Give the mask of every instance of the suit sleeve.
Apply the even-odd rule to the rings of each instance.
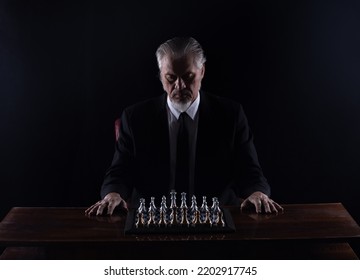
[[[104,180],[101,189],[101,198],[102,198],[111,192],[116,192],[120,194],[123,199],[128,200],[131,195],[133,173],[134,151],[134,144],[130,126],[128,113],[125,109],[121,116],[120,130],[120,134],[118,140],[115,145],[115,150],[112,162],[105,174]]]
[[[260,191],[270,196],[270,187],[266,179],[263,174],[258,158],[253,140],[253,136],[248,123],[247,118],[241,105],[240,104],[237,123],[235,131],[235,161],[234,180],[232,183],[232,187],[240,197],[245,198],[256,191]]]

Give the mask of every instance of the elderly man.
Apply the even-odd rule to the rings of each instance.
[[[102,199],[87,209],[85,213],[89,215],[112,214],[116,206],[127,210],[129,206],[136,207],[140,197],[161,197],[173,189],[178,193],[185,192],[190,196],[218,197],[222,205],[238,205],[242,208],[251,206],[258,213],[271,213],[283,210],[281,206],[269,198],[270,187],[262,172],[254,145],[252,134],[242,107],[239,103],[205,92],[201,88],[201,82],[204,77],[206,59],[201,45],[193,38],[183,38],[177,37],[167,41],[159,46],[156,52],[156,56],[163,88],[166,93],[126,108],[121,115],[120,135],[117,142],[113,161],[106,174],[101,190]]]

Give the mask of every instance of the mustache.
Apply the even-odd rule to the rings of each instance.
[[[191,97],[192,95],[191,91],[187,89],[177,90],[179,89],[175,89],[172,91],[172,95],[175,96],[177,95],[182,96],[186,96]]]

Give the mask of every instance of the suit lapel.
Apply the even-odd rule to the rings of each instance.
[[[166,94],[165,94],[159,98],[158,108],[153,124],[154,138],[153,147],[157,154],[158,158],[157,160],[164,175],[167,184],[168,184],[170,175],[170,154],[169,133],[168,118],[167,114],[166,103]]]
[[[195,186],[199,187],[200,182],[199,179],[203,176],[202,172],[206,172],[207,158],[209,157],[208,153],[212,150],[212,144],[211,135],[216,132],[216,118],[211,112],[211,105],[205,93],[200,92],[201,96],[199,108],[199,116],[198,127],[196,148],[195,171]]]

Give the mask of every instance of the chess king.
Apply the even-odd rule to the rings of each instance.
[[[241,104],[202,89],[201,85],[205,74],[205,65],[206,59],[201,45],[193,37],[175,37],[161,44],[156,51],[156,56],[160,79],[164,93],[126,108],[122,111],[119,138],[116,143],[114,156],[111,165],[107,171],[101,189],[101,199],[84,212],[89,215],[112,214],[116,207],[127,210],[129,206],[133,208],[139,206],[139,198],[160,197],[174,188],[178,193],[187,192],[190,198],[194,195],[205,195],[210,198],[219,197],[220,205],[238,205],[242,208],[250,207],[258,213],[263,212],[270,213],[282,210],[281,206],[270,198],[270,187],[261,169],[253,141],[253,136]]]

